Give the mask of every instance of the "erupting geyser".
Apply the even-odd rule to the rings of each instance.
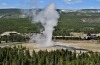
[[[42,35],[41,33],[39,34],[33,34],[33,35],[30,40],[31,41],[35,40],[37,44],[38,43],[40,44],[38,45],[43,47],[47,46],[51,46],[52,44],[52,34],[55,26],[57,26],[58,18],[60,17],[58,11],[57,13],[55,3],[50,3],[45,9],[34,15],[33,14],[33,18],[32,22],[35,23],[40,22],[44,28],[43,32],[42,30]]]

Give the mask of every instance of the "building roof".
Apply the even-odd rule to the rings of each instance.
[[[0,36],[4,36],[5,35],[9,36],[11,33],[16,34],[21,34],[15,31],[8,31],[3,33],[0,35]]]

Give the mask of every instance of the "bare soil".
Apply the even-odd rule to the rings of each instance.
[[[92,40],[88,41],[85,40],[85,41],[69,40],[68,41],[62,40],[56,40],[54,43],[54,45],[61,45],[71,48],[75,48],[86,49],[90,51],[99,52],[100,52],[100,44],[97,44],[97,41]],[[63,49],[61,48],[65,49],[67,48],[63,47],[55,46],[57,47],[53,46],[47,47],[38,47],[38,44],[34,43],[23,43],[22,46],[25,46],[27,49],[28,47],[31,52],[34,48],[35,51],[43,50],[52,51],[50,50]],[[76,51],[79,52],[79,51],[80,50]]]

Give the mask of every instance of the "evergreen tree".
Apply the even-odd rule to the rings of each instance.
[[[1,42],[1,35],[0,37],[0,44]]]

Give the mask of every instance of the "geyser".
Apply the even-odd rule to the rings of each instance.
[[[60,17],[58,11],[57,13],[55,3],[50,3],[46,8],[34,15],[33,14],[32,23],[36,23],[40,22],[44,28],[44,30],[39,34],[33,34],[33,35],[30,40],[30,42],[34,40],[37,42],[35,43],[39,43],[39,46],[46,47],[44,46],[49,46],[53,45],[52,42],[52,34],[55,26],[57,26],[58,18]]]

